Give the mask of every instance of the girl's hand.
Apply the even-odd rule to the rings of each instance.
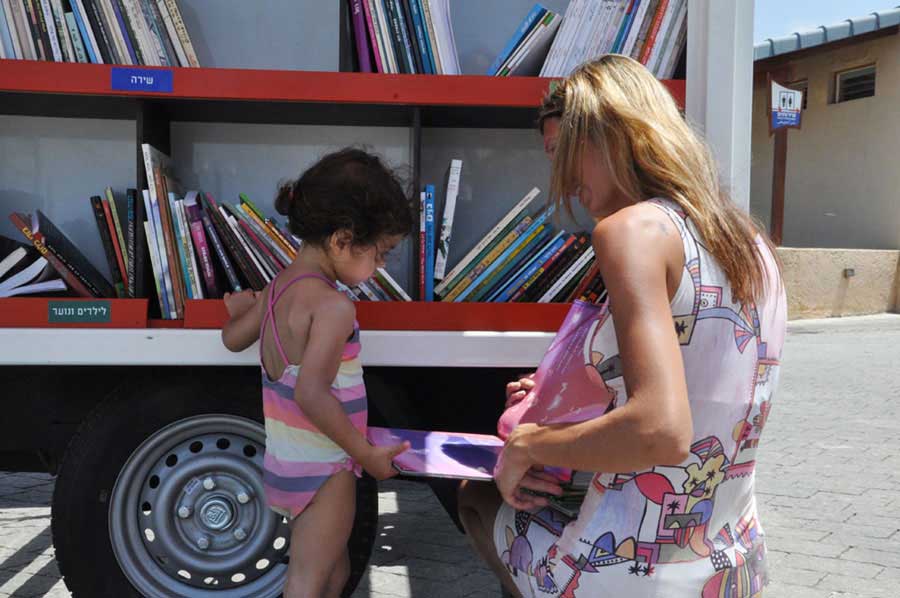
[[[235,293],[225,293],[223,298],[227,310],[231,318],[235,318],[247,312],[257,301],[259,293],[252,290],[245,290]]]
[[[505,407],[508,408],[518,403],[524,399],[528,392],[532,390],[535,386],[534,373],[529,375],[520,377],[518,381],[508,383],[506,387],[506,400]]]
[[[393,458],[404,452],[410,448],[410,443],[406,441],[400,444],[391,446],[376,446],[372,448],[366,458],[360,462],[363,468],[373,477],[379,481],[387,479],[396,476],[398,472],[393,465]]]
[[[521,424],[515,428],[507,441],[501,454],[494,472],[494,480],[504,500],[517,510],[530,510],[546,506],[549,502],[546,497],[533,495],[524,491],[525,489],[557,496],[562,495],[562,489],[553,477],[543,472],[540,466],[532,463],[527,449],[528,437],[540,428],[534,424]]]

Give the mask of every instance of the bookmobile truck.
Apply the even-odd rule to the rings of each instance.
[[[51,299],[0,299],[0,390],[4,412],[0,444],[0,469],[49,472],[57,476],[52,505],[52,533],[59,565],[69,589],[78,597],[273,597],[281,594],[288,525],[267,511],[261,485],[261,464],[265,443],[256,352],[228,353],[221,344],[219,329],[226,316],[221,301],[189,301],[183,322],[147,320],[148,300],[72,301],[76,322],[58,322]],[[0,61],[0,118],[31,116],[131,120],[136,123],[138,180],[144,180],[140,143],[169,149],[172,121],[394,126],[410,129],[410,157],[417,186],[424,127],[530,127],[547,80],[528,78],[381,76],[334,73],[193,69],[176,73],[173,92],[165,94],[112,92],[109,66]],[[371,424],[413,428],[492,432],[503,406],[503,386],[517,375],[534,369],[566,312],[566,305],[403,303],[370,303],[358,305]],[[746,207],[749,189],[752,34],[752,3],[690,0],[686,80],[667,83],[685,107],[686,116],[704,130],[736,199]],[[377,484],[365,476],[358,485],[358,507],[351,545],[353,571],[348,596],[364,572],[377,532]],[[455,486],[430,481],[443,506],[455,517]],[[21,202],[4,208],[27,211],[43,205],[23,192]],[[239,85],[237,77],[252,77],[253,85]]]

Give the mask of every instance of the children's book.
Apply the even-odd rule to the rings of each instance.
[[[394,465],[401,474],[409,476],[480,480],[484,481],[493,479],[493,471],[504,443],[496,436],[479,434],[442,432],[368,427],[368,439],[373,445],[380,446],[396,445],[408,440],[412,448],[394,458]]]

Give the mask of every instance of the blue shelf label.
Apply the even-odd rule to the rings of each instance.
[[[111,319],[111,305],[109,301],[56,301],[50,300],[48,304],[48,323],[109,323]]]
[[[153,69],[122,67],[113,67],[111,71],[111,88],[115,91],[137,91],[167,93],[173,93],[173,71],[169,69]]]

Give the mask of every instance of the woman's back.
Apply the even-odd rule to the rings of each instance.
[[[671,303],[674,325],[681,349],[693,423],[693,441],[689,458],[678,466],[658,466],[649,470],[625,474],[597,474],[576,520],[568,524],[547,508],[535,514],[522,513],[504,532],[510,567],[515,567],[512,546],[526,539],[536,558],[547,550],[546,567],[533,567],[538,586],[552,594],[579,596],[605,595],[686,597],[709,596],[749,597],[757,595],[765,581],[764,544],[753,495],[755,454],[777,382],[785,328],[786,304],[773,256],[764,242],[759,246],[769,274],[766,295],[756,306],[733,303],[731,285],[716,260],[699,240],[698,232],[673,201],[649,200],[671,218],[681,235],[685,258],[681,281]],[[612,316],[602,321],[588,338],[585,353],[615,396],[616,408],[628,401]]]

